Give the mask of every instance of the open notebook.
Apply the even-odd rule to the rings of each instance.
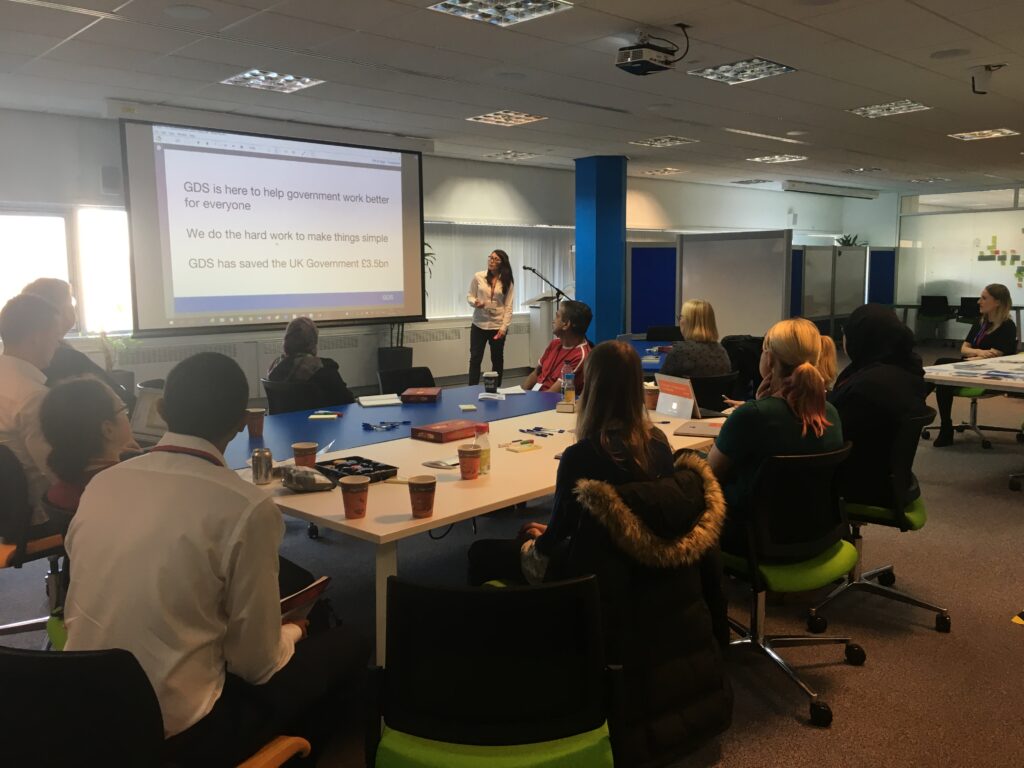
[[[281,599],[282,622],[304,620],[316,602],[325,592],[331,580],[331,576],[322,576],[302,589]]]

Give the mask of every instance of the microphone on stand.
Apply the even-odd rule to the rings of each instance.
[[[524,265],[522,268],[527,271],[530,271],[536,273],[536,269],[532,267]]]

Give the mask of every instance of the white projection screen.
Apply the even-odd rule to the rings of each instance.
[[[680,235],[681,271],[681,295],[683,300],[702,299],[711,303],[714,309],[720,337],[737,334],[763,335],[771,325],[789,316],[791,281],[791,230],[773,231]]]
[[[121,122],[127,204],[131,231],[134,320],[137,335],[171,335],[277,327],[298,316],[311,316],[320,326],[424,320],[421,154],[414,152],[125,120]]]

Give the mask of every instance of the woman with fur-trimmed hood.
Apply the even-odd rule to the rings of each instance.
[[[641,365],[635,349],[623,342],[605,342],[594,348],[586,363],[588,385],[581,399],[577,423],[577,443],[566,449],[559,465],[553,511],[549,524],[527,523],[516,541],[481,540],[470,548],[470,581],[478,584],[492,578],[534,583],[592,573],[597,575],[605,628],[607,662],[623,665],[622,715],[611,722],[617,764],[644,768],[669,764],[730,725],[733,694],[724,673],[719,644],[728,641],[717,544],[726,509],[720,488],[706,463],[696,453],[684,452],[675,460],[665,435],[650,423],[643,405]]]

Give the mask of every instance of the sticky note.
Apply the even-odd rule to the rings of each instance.
[[[459,407],[460,411],[464,412],[475,411],[477,410],[477,406],[473,404],[460,404]]]

